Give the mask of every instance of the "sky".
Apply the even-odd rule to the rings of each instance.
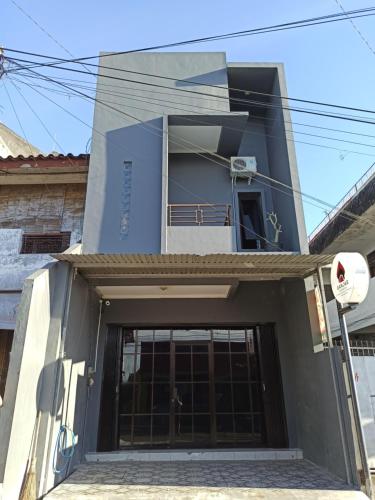
[[[43,0],[1,0],[1,17],[0,46],[65,58],[70,58],[62,46],[76,57],[96,55],[100,51],[119,51],[271,25],[339,12],[338,0],[238,0],[230,2],[219,0],[192,0],[185,2],[167,0],[151,1],[107,0],[103,2],[86,0],[57,2]],[[171,50],[178,51],[226,51],[228,61],[281,62],[285,65],[288,93],[292,97],[375,110],[375,16],[353,21],[367,44],[348,20],[324,25],[247,37],[198,44]],[[301,186],[303,192],[335,205],[375,161],[375,125],[314,116],[296,112],[292,114],[295,143]],[[44,152],[55,150],[77,154],[88,151],[94,106],[82,99],[47,91],[39,87],[32,88],[6,74],[0,81],[0,120]],[[304,208],[308,234],[324,218],[325,211],[304,201]],[[375,6],[375,0],[340,0],[343,7],[348,10]],[[94,77],[71,73],[67,77],[95,81]],[[50,85],[24,77],[17,77],[30,85]],[[35,91],[35,89],[82,120],[78,120]],[[348,133],[311,128],[306,125],[339,129]],[[16,7],[14,1],[38,23],[39,27]],[[362,118],[371,119],[373,115],[347,111]],[[314,137],[304,134],[313,134],[324,137]],[[341,142],[350,141],[361,144]]]

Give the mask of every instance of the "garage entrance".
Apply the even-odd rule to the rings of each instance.
[[[135,448],[250,447],[286,447],[286,435],[279,364],[275,334],[271,325],[234,329],[160,329],[148,330],[111,327],[108,331],[102,392],[101,420],[98,450],[108,450]]]

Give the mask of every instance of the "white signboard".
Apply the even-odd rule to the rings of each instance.
[[[369,271],[366,259],[360,253],[350,252],[337,254],[333,261],[331,269],[331,285],[333,293],[337,301],[341,304],[359,304],[366,298],[369,286],[369,279],[370,281]]]

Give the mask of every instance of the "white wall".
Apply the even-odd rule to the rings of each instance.
[[[365,439],[370,468],[375,468],[375,357],[371,356],[353,356],[353,365],[355,373],[356,383],[359,400],[359,404],[360,408],[362,425],[364,430]]]
[[[97,326],[98,298],[81,277],[77,275],[71,284],[71,269],[69,264],[58,262],[36,272],[26,280],[19,309],[11,354],[3,406],[0,410],[0,482],[3,486],[0,498],[4,500],[17,500],[25,472],[29,453],[33,443],[33,432],[37,429],[35,445],[36,469],[36,483],[38,498],[67,476],[71,467],[82,460],[85,452],[84,437],[88,391],[87,379],[89,363],[93,364]],[[76,446],[74,455],[68,467],[60,474],[53,472],[55,443],[61,423],[74,430]],[[56,465],[61,468],[61,458]]]
[[[35,271],[41,268],[53,260],[49,254],[20,254],[22,239],[22,229],[0,229],[0,329],[14,329],[16,324],[16,317],[19,304],[21,297],[21,292],[25,279]],[[13,293],[18,290],[20,293]]]
[[[3,406],[0,410],[0,480],[3,484],[2,499],[7,500],[18,499],[19,492],[23,479],[34,431],[42,386],[47,347],[51,339],[58,343],[60,329],[56,329],[56,322],[64,302],[68,265],[59,263],[47,269],[39,270],[26,280],[19,311],[10,358],[7,382],[4,397]]]

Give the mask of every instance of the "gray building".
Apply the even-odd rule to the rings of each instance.
[[[337,349],[322,349],[311,275],[333,259],[328,255],[309,256],[301,202],[297,169],[291,131],[284,124],[291,119],[279,96],[287,96],[282,64],[227,63],[225,53],[138,53],[117,55],[102,54],[97,91],[82,243],[54,256],[57,261],[26,279],[19,309],[3,406],[0,411],[0,475],[5,499],[17,498],[31,448],[36,458],[38,493],[45,494],[83,460],[106,460],[116,453],[129,458],[133,450],[152,450],[186,448],[224,449],[232,458],[243,449],[262,459],[308,459],[355,486],[359,479],[341,360]],[[62,424],[74,432],[76,445],[70,461],[53,451]]]
[[[310,235],[310,252],[317,253],[359,252],[367,258],[371,277],[369,291],[366,300],[346,315],[352,350],[358,392],[360,399],[360,406],[370,467],[375,470],[375,306],[375,241],[374,237],[375,211],[375,168],[373,164]],[[335,299],[328,302],[328,310],[333,338],[340,344],[340,329]],[[355,215],[348,217],[348,212]]]

